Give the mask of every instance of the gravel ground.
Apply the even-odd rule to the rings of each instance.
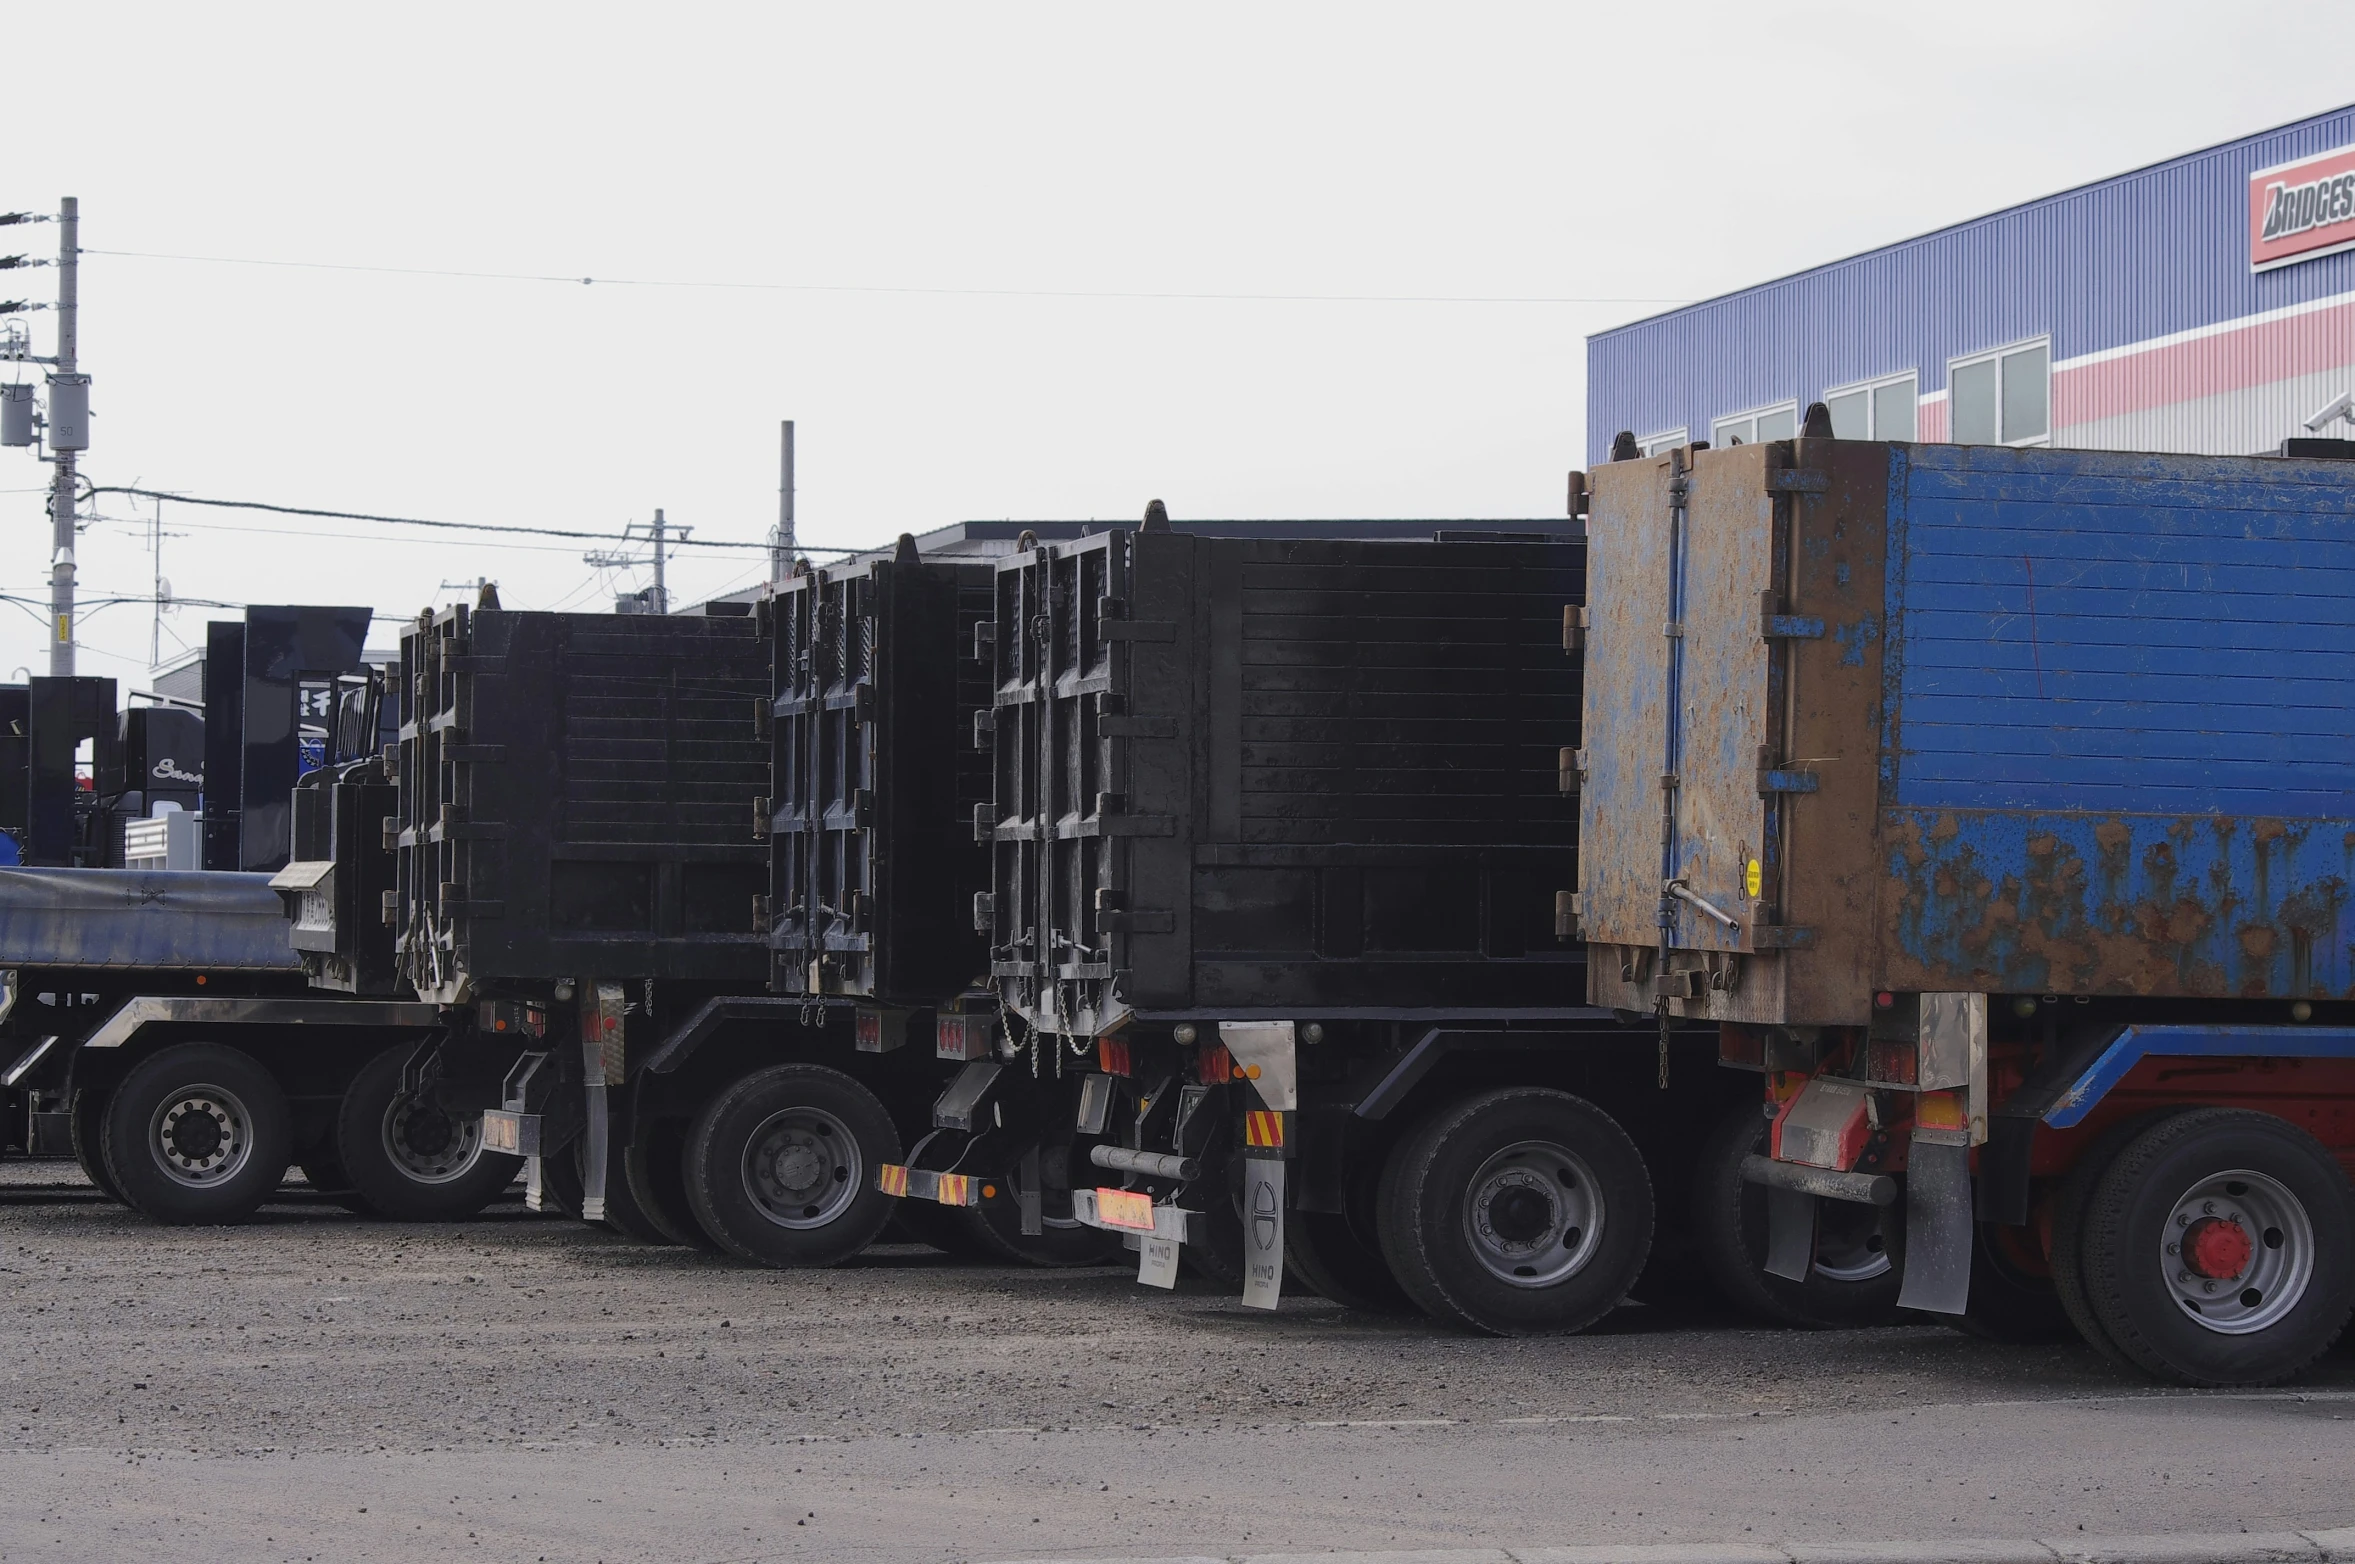
[[[2192,1492],[2144,1456],[2223,1417],[2271,1516],[2299,1525],[2355,1521],[2355,1358],[2343,1346],[2298,1397],[2216,1398],[2157,1392],[2078,1347],[1998,1348],[1934,1326],[1811,1335],[1749,1328],[1696,1305],[1622,1309],[1604,1329],[1574,1338],[1499,1342],[1292,1297],[1272,1318],[1198,1283],[1156,1293],[1116,1268],[1058,1273],[953,1263],[921,1247],[884,1247],[834,1272],[773,1273],[623,1239],[508,1203],[463,1226],[365,1222],[296,1190],[242,1229],[159,1229],[96,1196],[68,1166],[0,1167],[0,1293],[17,1341],[0,1389],[0,1557],[70,1557],[104,1533],[122,1546],[211,1494],[247,1493],[229,1524],[269,1527],[287,1459],[359,1508],[397,1466],[401,1496],[463,1483],[542,1493],[546,1516],[506,1513],[525,1539],[658,1473],[678,1506],[648,1507],[643,1556],[677,1556],[681,1512],[724,1542],[712,1503],[729,1470],[766,1474],[743,1555],[953,1558],[1066,1551],[1217,1552],[1279,1531],[1301,1546],[1437,1545],[1567,1522],[1534,1471],[1505,1498],[1465,1498],[1539,1448],[1623,1473],[1627,1535],[1648,1483],[1663,1535],[1724,1535],[1747,1511],[1739,1483],[1679,1482],[1673,1464],[1746,1445],[1744,1458],[1830,1439],[1809,1460],[1898,1459],[1931,1416],[2002,1426],[1988,1460],[2023,1462],[2003,1511],[2040,1481],[2036,1441],[2081,1464],[2112,1438],[2069,1423],[2105,1407],[2159,1430],[2102,1459],[2106,1531],[2153,1529],[2155,1495]],[[290,1557],[375,1557],[374,1544],[324,1545],[295,1502],[266,1538]],[[1272,1517],[1267,1485],[1299,1494],[1315,1472],[1353,1491],[1350,1503]],[[638,1557],[636,1524],[574,1532],[554,1557]],[[1892,1510],[1884,1523],[1915,1536],[1927,1520],[1990,1536],[1996,1487],[1968,1515]],[[1050,1538],[1017,1515],[1082,1493],[1093,1520]],[[2211,1461],[2213,1494],[2171,1523],[2207,1522],[2244,1477]],[[831,1515],[867,1516],[857,1537],[810,1535],[821,1492]],[[403,1547],[467,1547],[419,1522]],[[2343,1513],[2311,1495],[2306,1466],[2319,1462]],[[1939,1481],[1983,1482],[1947,1448]],[[1166,1502],[1148,1545],[1126,1529]],[[1582,1500],[1577,1525],[1603,1525],[1604,1511]]]

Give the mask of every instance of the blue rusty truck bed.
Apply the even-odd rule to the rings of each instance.
[[[0,868],[0,969],[45,968],[300,971],[283,902],[265,874],[236,872]]]
[[[2328,462],[1801,440],[1616,463],[1592,475],[1578,914],[1596,1003],[1648,1010],[1665,987],[1672,1013],[1765,1023],[1863,1024],[1875,990],[2355,998],[2355,466]]]

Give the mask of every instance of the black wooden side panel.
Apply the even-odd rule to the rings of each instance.
[[[756,718],[767,687],[767,649],[750,618],[568,615],[450,610],[405,636],[401,795],[403,958],[420,991],[453,998],[477,983],[596,976],[759,982],[767,964],[753,910],[766,882],[765,852],[756,838],[753,799],[768,788],[768,762]]]
[[[987,946],[973,926],[973,897],[987,886],[987,852],[972,836],[973,806],[989,797],[987,758],[974,748],[973,714],[987,705],[986,665],[974,658],[974,628],[989,612],[990,572],[986,566],[930,563],[905,558],[810,574],[782,584],[767,610],[772,703],[769,881],[771,985],[778,992],[848,994],[919,1007],[950,998],[983,973]]]
[[[1553,893],[1576,882],[1576,803],[1559,791],[1559,749],[1578,744],[1579,664],[1561,643],[1564,606],[1582,601],[1583,546],[1569,543],[1245,540],[1146,534],[1088,539],[1012,557],[998,566],[992,972],[1015,1011],[1041,1030],[1074,1036],[1116,1025],[1130,1010],[1559,1009],[1583,1003],[1583,949],[1554,935]]]

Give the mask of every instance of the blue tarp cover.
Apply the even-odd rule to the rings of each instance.
[[[267,874],[238,872],[0,868],[0,968],[45,967],[180,969],[300,969],[284,904]]]

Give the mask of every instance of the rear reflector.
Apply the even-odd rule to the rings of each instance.
[[[1108,1226],[1150,1233],[1156,1228],[1151,1198],[1147,1193],[1099,1187],[1096,1191],[1098,1213],[1101,1221]]]

